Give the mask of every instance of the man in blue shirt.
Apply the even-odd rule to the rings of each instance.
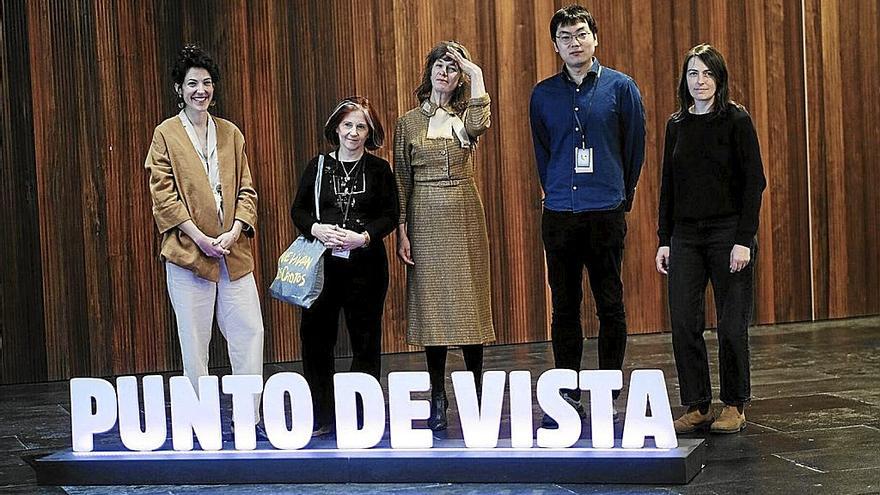
[[[556,11],[550,22],[551,39],[564,64],[560,73],[542,81],[534,88],[530,104],[530,116],[537,166],[544,194],[542,228],[552,300],[551,334],[556,368],[579,370],[583,351],[581,316],[583,268],[587,270],[600,324],[598,348],[600,369],[622,369],[627,335],[621,273],[626,225],[625,212],[630,211],[644,156],[645,134],[645,116],[640,94],[635,82],[627,75],[601,65],[593,54],[598,43],[596,23],[589,11],[577,4]],[[565,390],[562,395],[584,417],[579,390]],[[556,421],[545,415],[544,425],[552,427]]]

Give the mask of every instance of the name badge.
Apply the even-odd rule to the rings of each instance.
[[[593,152],[592,148],[583,148],[577,147],[575,150],[575,173],[593,173]]]
[[[339,257],[339,258],[348,259],[350,255],[350,250],[333,250],[332,252],[332,256]]]

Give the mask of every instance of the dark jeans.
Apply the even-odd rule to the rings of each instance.
[[[626,345],[627,333],[621,273],[625,236],[627,229],[624,211],[571,213],[543,210],[542,235],[546,253],[548,274],[552,300],[551,336],[556,368],[580,370],[583,348],[583,336],[581,317],[583,270],[587,270],[599,321],[598,356],[599,369],[622,370]],[[572,396],[579,398],[579,391],[573,391]],[[615,399],[620,391],[614,391]]]
[[[712,282],[718,323],[717,332],[719,345],[720,399],[727,405],[738,405],[750,400],[750,371],[748,329],[752,314],[754,273],[757,256],[757,242],[752,241],[750,263],[738,273],[730,273],[729,265],[737,224],[737,217],[726,217],[722,219],[675,223],[671,240],[668,282],[673,347],[679,381],[682,404],[690,406],[712,401],[712,395],[708,359],[703,333],[705,329],[705,293],[708,282]]]
[[[357,253],[353,251],[351,259],[345,260],[325,254],[325,283],[321,294],[310,309],[303,309],[300,330],[302,349],[303,371],[312,393],[316,425],[328,424],[334,420],[333,378],[335,371],[334,348],[336,344],[340,309],[344,311],[353,356],[350,371],[367,373],[379,380],[381,368],[381,325],[385,298],[388,287],[388,265],[384,248]]]

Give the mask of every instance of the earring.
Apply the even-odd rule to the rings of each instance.
[[[213,100],[213,98],[209,105],[210,107],[214,107],[216,104],[216,100]]]
[[[185,107],[185,103],[181,94],[179,92],[177,95],[177,104],[178,108],[182,109]]]

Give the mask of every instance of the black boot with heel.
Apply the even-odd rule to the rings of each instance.
[[[441,431],[446,429],[448,425],[447,415],[448,405],[448,400],[444,391],[436,394],[432,392],[431,402],[430,403],[430,415],[427,421],[427,426],[433,431]]]

